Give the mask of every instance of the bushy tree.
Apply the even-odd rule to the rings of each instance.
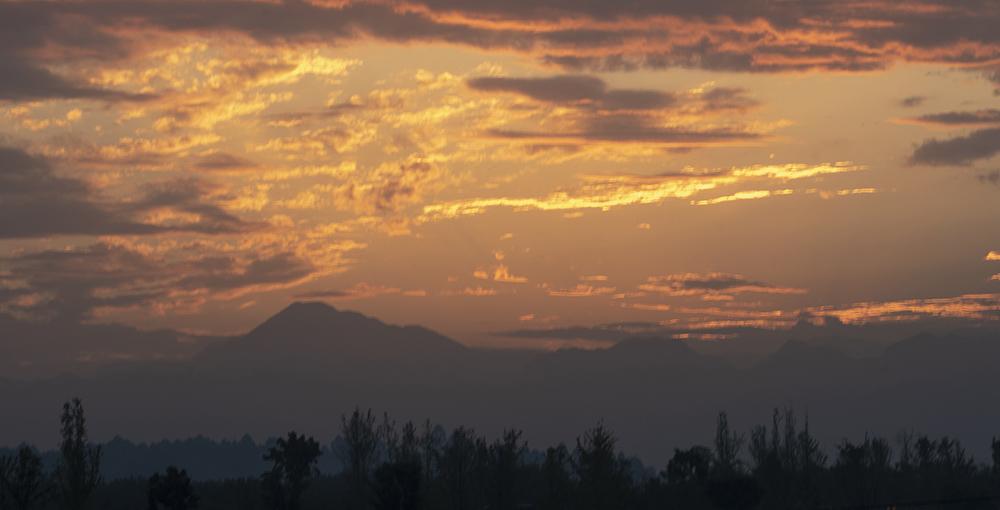
[[[297,510],[300,506],[301,496],[307,485],[310,477],[318,475],[317,461],[322,452],[318,443],[313,438],[297,435],[294,431],[289,433],[287,438],[279,438],[276,443],[263,458],[274,463],[272,469],[260,476],[267,506],[275,510]]]
[[[709,473],[712,461],[712,451],[705,446],[695,446],[686,450],[675,449],[675,453],[668,463],[667,468],[661,473],[661,477],[666,479],[668,492],[675,505],[689,509],[707,508],[709,504],[706,494]]]
[[[414,510],[419,507],[421,496],[422,466],[416,428],[412,421],[405,424],[401,434],[395,430],[395,423],[385,414],[381,433],[387,459],[373,471],[372,482],[374,495],[373,502],[377,510]]]
[[[547,448],[544,462],[541,467],[541,487],[539,497],[540,508],[547,510],[565,510],[569,508],[573,489],[573,483],[570,475],[572,467],[570,454],[565,444],[561,443],[556,447]]]
[[[477,436],[473,429],[460,426],[454,430],[441,452],[439,464],[439,476],[442,487],[450,502],[450,508],[457,510],[467,510],[479,507],[482,499],[482,482],[481,478],[486,459],[487,448],[485,440]]]
[[[527,449],[527,444],[521,440],[522,432],[514,429],[504,429],[503,436],[492,443],[488,448],[487,467],[487,502],[490,508],[502,510],[513,509],[520,501],[525,493],[526,475],[523,459]]]
[[[57,500],[62,508],[69,510],[81,510],[90,494],[101,481],[100,472],[101,447],[89,444],[83,406],[79,397],[64,403],[61,419],[61,427],[62,440],[60,444],[60,457],[57,461],[54,473]]]
[[[573,463],[574,471],[578,479],[580,502],[580,508],[599,510],[622,508],[626,506],[632,483],[629,468],[629,462],[618,455],[616,449],[617,437],[600,421],[596,428],[586,431],[582,438],[577,437],[577,457]]]
[[[419,459],[400,459],[384,463],[374,470],[373,477],[374,498],[375,506],[378,510],[416,510],[420,504],[421,466]]]
[[[148,492],[149,510],[192,510],[198,508],[198,499],[194,492],[190,478],[184,469],[179,470],[176,466],[168,466],[165,476],[155,472],[148,481]]]
[[[833,476],[844,495],[847,503],[853,505],[872,505],[884,501],[886,488],[892,473],[891,461],[893,452],[885,438],[871,438],[867,436],[861,444],[854,444],[845,439],[837,446],[838,456],[831,470]]]

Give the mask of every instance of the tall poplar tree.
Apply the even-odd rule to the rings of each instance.
[[[100,467],[101,447],[89,444],[83,407],[80,398],[75,398],[64,404],[61,419],[61,428],[62,439],[60,446],[61,457],[57,461],[54,474],[56,486],[56,498],[62,508],[69,510],[82,510],[87,499],[96,486],[102,482],[99,472]]]

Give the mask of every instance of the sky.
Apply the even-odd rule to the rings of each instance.
[[[0,4],[0,310],[25,320],[120,324],[216,334],[245,332],[294,301],[321,300],[398,324],[421,324],[469,345],[554,348],[586,341],[496,335],[519,329],[678,327],[737,324],[783,329],[802,317],[864,323],[947,317],[994,322],[1000,315],[1000,35],[1000,5],[994,0],[930,0],[917,2],[760,0],[584,2],[563,0],[484,2],[370,0],[250,1],[3,0]]]

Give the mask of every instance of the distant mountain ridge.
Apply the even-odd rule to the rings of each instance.
[[[55,444],[58,434],[58,408],[69,398],[80,395],[86,403],[94,440],[105,441],[119,434],[132,440],[151,442],[204,435],[215,439],[278,436],[295,429],[329,442],[336,435],[340,416],[358,406],[387,412],[400,421],[432,419],[448,427],[461,424],[496,438],[507,425],[521,428],[533,444],[568,442],[601,419],[621,437],[623,450],[657,463],[665,461],[675,448],[710,443],[716,413],[726,410],[734,427],[747,432],[750,426],[767,422],[774,407],[808,408],[811,428],[830,454],[844,434],[852,438],[868,432],[890,437],[905,426],[932,435],[957,435],[980,458],[991,437],[1000,434],[1000,388],[1000,336],[987,329],[958,330],[950,335],[916,335],[885,346],[877,356],[852,357],[831,346],[851,328],[804,328],[781,332],[757,331],[745,338],[750,344],[781,344],[762,361],[746,368],[727,362],[740,349],[740,337],[697,342],[671,338],[631,337],[606,349],[545,352],[472,349],[420,326],[392,326],[358,313],[341,311],[323,303],[294,303],[246,334],[216,341],[197,355],[167,371],[127,370],[112,375],[84,378],[68,376],[32,381],[0,379],[0,409],[18,409],[9,420],[0,421],[0,445],[27,441],[44,445]]]
[[[259,374],[292,374],[306,378],[380,382],[410,380],[429,370],[435,371],[438,375],[461,366],[470,356],[466,347],[448,338],[419,326],[393,326],[355,312],[339,311],[327,304],[318,302],[295,302],[246,334],[208,347],[192,359],[196,372],[227,376],[243,376]]]

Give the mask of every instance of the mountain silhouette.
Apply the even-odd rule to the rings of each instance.
[[[986,329],[917,335],[890,344],[872,332],[893,331],[890,327],[800,327],[790,331],[734,329],[718,340],[677,339],[667,335],[626,338],[609,348],[589,350],[569,349],[552,352],[473,349],[420,326],[398,326],[319,303],[294,303],[244,335],[219,339],[171,371],[152,371],[139,364],[111,375],[63,376],[32,381],[0,377],[0,409],[16,410],[0,423],[0,441],[16,444],[22,440],[47,447],[58,442],[52,415],[69,396],[78,395],[87,403],[93,440],[106,441],[118,434],[137,442],[204,436],[215,439],[276,436],[288,430],[306,430],[326,442],[334,439],[341,416],[358,406],[387,412],[401,421],[432,419],[448,427],[461,424],[496,438],[507,425],[522,428],[533,445],[571,442],[581,431],[602,419],[622,437],[622,449],[655,463],[665,463],[675,449],[710,442],[717,412],[725,409],[737,431],[770,421],[773,407],[808,407],[811,426],[829,453],[844,436],[856,441],[868,433],[891,437],[901,428],[959,437],[971,448],[985,448],[999,431],[1000,408],[985,403],[1000,400],[1000,372],[993,367],[1000,355],[997,333]],[[889,346],[878,356],[849,357],[836,346],[839,337]],[[768,347],[753,354],[764,360],[747,367],[728,363],[738,353]],[[123,332],[111,346],[125,349],[128,328],[103,327],[93,331]],[[35,329],[49,336],[65,331],[92,331],[50,325]],[[159,332],[163,339],[143,346],[175,346],[174,334]],[[8,327],[28,339],[33,327],[19,322]],[[980,459],[987,452],[969,449]],[[58,340],[71,345],[73,337]]]
[[[676,371],[686,367],[695,367],[702,369],[727,365],[720,359],[698,354],[681,340],[652,337],[632,337],[624,340],[606,349],[565,349],[539,354],[527,364],[523,372],[525,377],[533,380],[591,376],[613,377],[628,374],[634,375],[648,372],[657,373],[669,370]]]
[[[328,304],[317,302],[295,302],[246,334],[209,346],[192,360],[198,373],[226,376],[243,376],[263,374],[293,375],[310,379],[373,382],[435,380],[457,375],[471,356],[468,348],[446,337],[422,327],[389,325],[356,312],[338,310]]]

